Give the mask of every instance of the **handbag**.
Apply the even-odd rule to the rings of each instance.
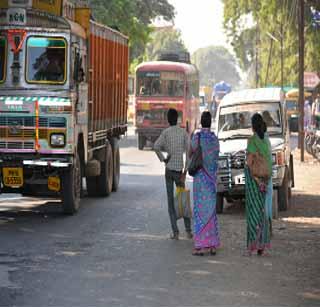
[[[190,202],[190,190],[183,187],[177,187],[174,202],[175,211],[177,220],[181,218],[191,218],[192,214]]]
[[[192,153],[188,167],[188,172],[190,176],[194,177],[197,173],[203,166],[202,149],[201,150],[200,139],[200,132],[198,135],[198,145],[195,151]]]
[[[271,177],[271,173],[267,161],[259,151],[257,146],[254,142],[254,144],[256,148],[257,149],[255,153],[251,153],[252,157],[252,162],[250,166],[250,170],[251,174],[254,178],[266,179],[266,180],[270,178]]]

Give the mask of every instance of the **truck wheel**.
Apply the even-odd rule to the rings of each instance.
[[[285,175],[281,186],[279,187],[278,192],[278,203],[279,209],[280,211],[284,211],[288,210],[289,206],[289,201],[290,203],[289,196],[289,173],[287,168],[286,167],[285,174]]]
[[[120,155],[119,144],[118,139],[114,138],[112,141],[113,157],[113,180],[112,191],[114,191],[114,192],[118,190],[120,178]]]
[[[112,148],[110,144],[111,143],[108,143],[106,149],[106,153],[105,161],[101,161],[101,172],[100,176],[97,177],[97,190],[99,195],[102,196],[107,196],[112,192],[113,182],[113,157]]]
[[[81,164],[80,159],[78,153],[75,158],[74,165],[70,166],[72,167],[62,175],[62,190],[61,194],[62,198],[62,204],[63,210],[65,214],[71,215],[75,214],[78,210],[80,205],[80,198],[82,181],[81,174]]]
[[[218,214],[222,214],[223,213],[224,203],[224,197],[222,193],[217,193],[216,200],[216,211]]]
[[[145,137],[143,135],[139,134],[138,135],[138,148],[139,150],[143,150],[145,146],[146,142]]]

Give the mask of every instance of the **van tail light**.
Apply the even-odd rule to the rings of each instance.
[[[285,163],[285,155],[284,151],[280,151],[276,153],[276,164],[280,166],[284,165]]]

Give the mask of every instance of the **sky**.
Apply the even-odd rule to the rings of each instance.
[[[183,39],[189,51],[192,53],[198,49],[212,45],[222,45],[229,48],[223,29],[223,5],[221,0],[168,0],[176,9],[175,27],[181,30]]]

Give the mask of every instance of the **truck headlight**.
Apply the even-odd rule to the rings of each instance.
[[[63,134],[51,134],[50,139],[50,145],[53,147],[64,147],[65,145],[65,135]]]
[[[224,169],[228,167],[228,163],[226,159],[220,159],[222,160],[218,160],[218,166],[220,169]]]

